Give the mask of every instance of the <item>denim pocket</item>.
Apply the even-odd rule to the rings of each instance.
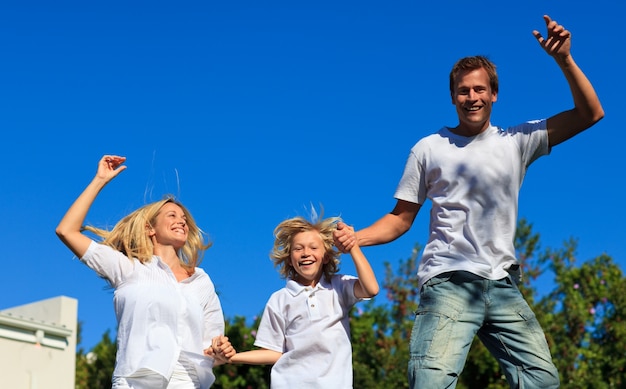
[[[447,272],[438,275],[431,278],[423,284],[422,288],[428,287],[432,287],[445,282],[449,281],[452,277],[454,273],[455,272]]]
[[[432,278],[424,285],[420,294],[420,300],[416,315],[415,321],[411,335],[410,346],[412,358],[422,358],[426,357],[436,359],[446,354],[449,342],[452,337],[455,325],[462,313],[464,308],[462,301],[457,301],[453,292],[454,285],[449,281],[454,273],[450,272]]]

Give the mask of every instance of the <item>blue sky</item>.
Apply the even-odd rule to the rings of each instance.
[[[621,20],[626,8],[621,2],[602,0],[594,2],[497,1],[467,2],[282,1],[176,2],[153,1],[61,2],[1,2],[0,7],[0,122],[6,166],[0,171],[4,270],[0,287],[0,309],[61,295],[79,299],[79,318],[83,323],[83,348],[90,349],[108,328],[115,334],[111,289],[58,241],[53,230],[69,205],[92,178],[102,154],[126,155],[128,168],[104,189],[86,220],[99,227],[110,226],[133,209],[170,193],[179,196],[214,243],[202,262],[219,292],[226,317],[260,315],[270,294],[284,285],[269,259],[274,227],[285,218],[306,214],[312,205],[323,204],[327,216],[339,215],[358,229],[370,224],[394,207],[393,194],[410,148],[419,138],[458,121],[448,91],[448,74],[453,62],[465,55],[486,54],[497,64],[501,86],[492,121],[501,127],[550,116],[573,106],[567,85],[554,61],[543,52],[530,32],[545,29],[542,15],[547,13],[573,33],[573,56],[593,83],[604,105],[606,118],[591,129],[558,147],[531,166],[521,193],[519,215],[528,219],[542,238],[542,247],[560,247],[569,237],[579,239],[579,263],[605,252],[626,268],[622,221],[626,219],[623,200],[626,135],[619,120],[618,95],[624,88],[622,45],[626,37]],[[410,256],[414,244],[426,241],[428,210],[422,209],[411,231],[393,243],[364,250],[382,281],[384,260],[395,263]],[[349,256],[343,256],[342,272],[354,274]],[[549,279],[540,288],[550,288]]]

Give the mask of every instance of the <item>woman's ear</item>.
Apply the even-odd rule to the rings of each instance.
[[[146,223],[145,228],[149,238],[155,235],[155,231],[153,227],[148,223]]]

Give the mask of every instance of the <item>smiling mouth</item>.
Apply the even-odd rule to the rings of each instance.
[[[308,261],[304,261],[298,262],[299,266],[308,266],[313,264],[314,262],[315,261],[306,260]]]

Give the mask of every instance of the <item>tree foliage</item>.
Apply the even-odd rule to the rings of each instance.
[[[76,358],[76,374],[75,385],[76,389],[111,388],[112,384],[112,376],[115,364],[116,344],[112,341],[108,329],[103,335],[101,340],[91,351],[87,353],[81,348],[77,351]]]
[[[579,267],[574,267],[576,242],[571,240],[561,250],[555,251],[548,250],[540,259],[540,263],[545,263],[555,275],[556,287],[537,304],[536,311],[542,312],[541,321],[551,343],[553,355],[563,383],[567,382],[569,388],[622,388],[626,386],[626,322],[626,283],[621,270],[608,255],[604,254],[585,262]]]
[[[626,387],[626,284],[621,268],[605,253],[576,265],[576,240],[565,241],[561,249],[540,250],[540,237],[524,219],[518,225],[515,242],[517,255],[521,262],[524,276],[520,289],[542,325],[564,388],[569,389]],[[355,388],[395,389],[408,387],[407,366],[409,355],[409,341],[415,312],[419,302],[416,276],[420,248],[417,244],[408,259],[399,261],[395,269],[390,263],[386,262],[382,293],[368,302],[359,304],[351,313],[354,383]],[[110,376],[113,370],[115,346],[106,332],[100,343],[86,356],[81,349],[77,354],[76,388],[110,387]],[[497,362],[479,340],[475,339],[457,387],[461,389],[477,388],[506,389],[508,385]],[[213,368],[216,378],[214,388],[249,388],[260,389],[269,388],[270,366],[225,365]],[[256,316],[249,325],[243,316],[228,321],[226,334],[237,349],[243,351],[252,349],[259,321]],[[549,280],[550,290],[537,292],[536,288],[541,280]]]
[[[271,366],[245,365],[222,365],[214,368],[214,373],[216,377],[216,381],[212,387],[218,389],[230,389],[234,388],[251,389],[268,389],[269,387]],[[254,343],[256,332],[260,319],[258,316],[253,318],[252,326],[247,326],[245,317],[237,316],[232,321],[227,322],[226,335],[229,339],[232,345],[239,351],[245,351],[254,349]]]
[[[404,388],[408,387],[406,370],[409,352],[409,340],[413,322],[413,313],[417,308],[418,297],[416,271],[419,246],[415,246],[411,256],[406,260],[400,260],[397,272],[394,272],[390,263],[385,263],[385,279],[382,285],[385,292],[386,302],[378,303],[372,300],[364,307],[352,312],[351,325],[353,352],[354,388]]]

